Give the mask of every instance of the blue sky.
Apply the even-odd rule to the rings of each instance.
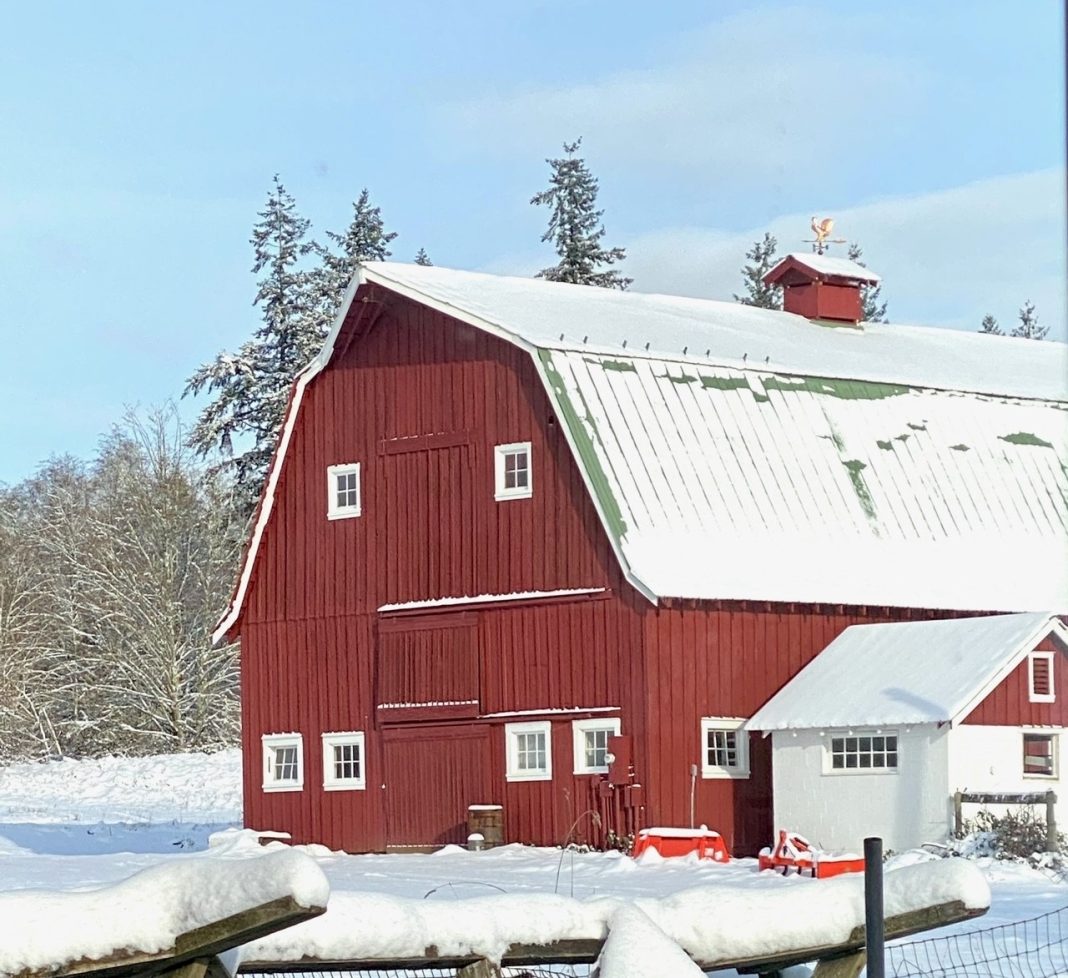
[[[1018,4],[970,2],[643,3],[572,0],[362,3],[18,3],[0,0],[7,43],[0,65],[0,482],[17,483],[53,453],[87,456],[127,406],[151,406],[179,396],[188,375],[220,349],[236,347],[257,325],[248,234],[277,171],[316,231],[342,230],[364,185],[397,237],[393,257],[407,261],[423,246],[436,264],[528,275],[554,259],[539,239],[546,217],[527,202],[547,181],[546,157],[577,136],[600,185],[609,245],[625,245],[635,289],[730,298],[747,245],[770,228],[786,248],[800,247],[812,214],[834,214],[844,235],[862,242],[868,263],[883,275],[891,320],[974,330],[986,311],[1010,326],[1027,298],[1058,340],[1066,339],[1063,25],[1058,0]],[[186,400],[181,410],[192,419],[199,403]]]

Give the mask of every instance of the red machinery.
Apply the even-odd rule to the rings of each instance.
[[[765,848],[759,853],[758,862],[760,870],[771,869],[787,874],[792,871],[820,879],[853,872],[863,872],[865,868],[864,859],[853,854],[826,852],[816,848],[799,834],[780,829],[777,844],[774,849]]]
[[[682,856],[695,851],[699,858],[724,863],[730,861],[728,850],[720,834],[702,825],[700,828],[671,828],[657,827],[639,830],[632,849],[635,858],[648,849],[656,850],[663,857]]]

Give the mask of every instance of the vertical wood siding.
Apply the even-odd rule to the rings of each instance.
[[[1068,726],[1068,651],[1054,638],[1048,637],[1037,646],[1037,650],[1055,653],[1053,672],[1054,703],[1031,703],[1029,696],[1029,665],[1026,657],[976,708],[963,722],[970,724],[1001,726]]]

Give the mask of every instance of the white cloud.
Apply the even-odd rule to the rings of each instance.
[[[481,152],[539,157],[560,146],[560,140],[582,134],[602,159],[626,159],[627,165],[728,174],[732,182],[807,181],[817,170],[822,178],[837,170],[856,166],[858,156],[891,142],[923,95],[923,69],[902,51],[890,54],[869,50],[879,31],[872,16],[863,12],[841,15],[809,6],[751,10],[717,22],[685,39],[685,51],[669,50],[661,66],[609,74],[585,84],[496,93],[445,106],[442,121],[459,146],[476,145]],[[856,139],[857,127],[869,118],[879,118],[879,141]]]
[[[1065,171],[1059,168],[980,181],[943,191],[880,200],[835,211],[836,232],[863,245],[865,261],[883,277],[890,321],[977,329],[984,313],[993,313],[1004,326],[1012,326],[1024,300],[1035,301],[1041,321],[1051,326],[1051,338],[1066,339]],[[626,239],[628,255],[624,270],[635,279],[634,289],[726,299],[741,288],[740,270],[746,249],[767,230],[778,236],[781,252],[806,249],[810,214],[779,215],[766,226],[731,235],[715,229],[690,227],[660,229]]]

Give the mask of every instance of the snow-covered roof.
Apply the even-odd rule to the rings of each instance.
[[[755,730],[818,729],[961,722],[1051,631],[1068,646],[1068,630],[1051,614],[1031,613],[942,620],[852,626],[846,629],[748,720],[746,727]]]
[[[647,597],[823,602],[992,611],[1068,610],[1068,345],[931,328],[866,324],[862,330],[822,327],[796,315],[719,301],[627,292],[415,265],[372,262],[360,267],[321,354],[299,377],[235,598],[215,633],[218,639],[232,627],[240,610],[304,388],[327,363],[357,288],[370,285],[393,291],[529,351],[559,415],[593,500],[627,577]]]
[[[820,275],[840,277],[875,284],[881,281],[881,277],[866,267],[854,261],[824,254],[794,252],[787,255],[777,267],[788,261],[792,261],[804,266]],[[775,272],[774,268],[769,277],[774,277]]]

